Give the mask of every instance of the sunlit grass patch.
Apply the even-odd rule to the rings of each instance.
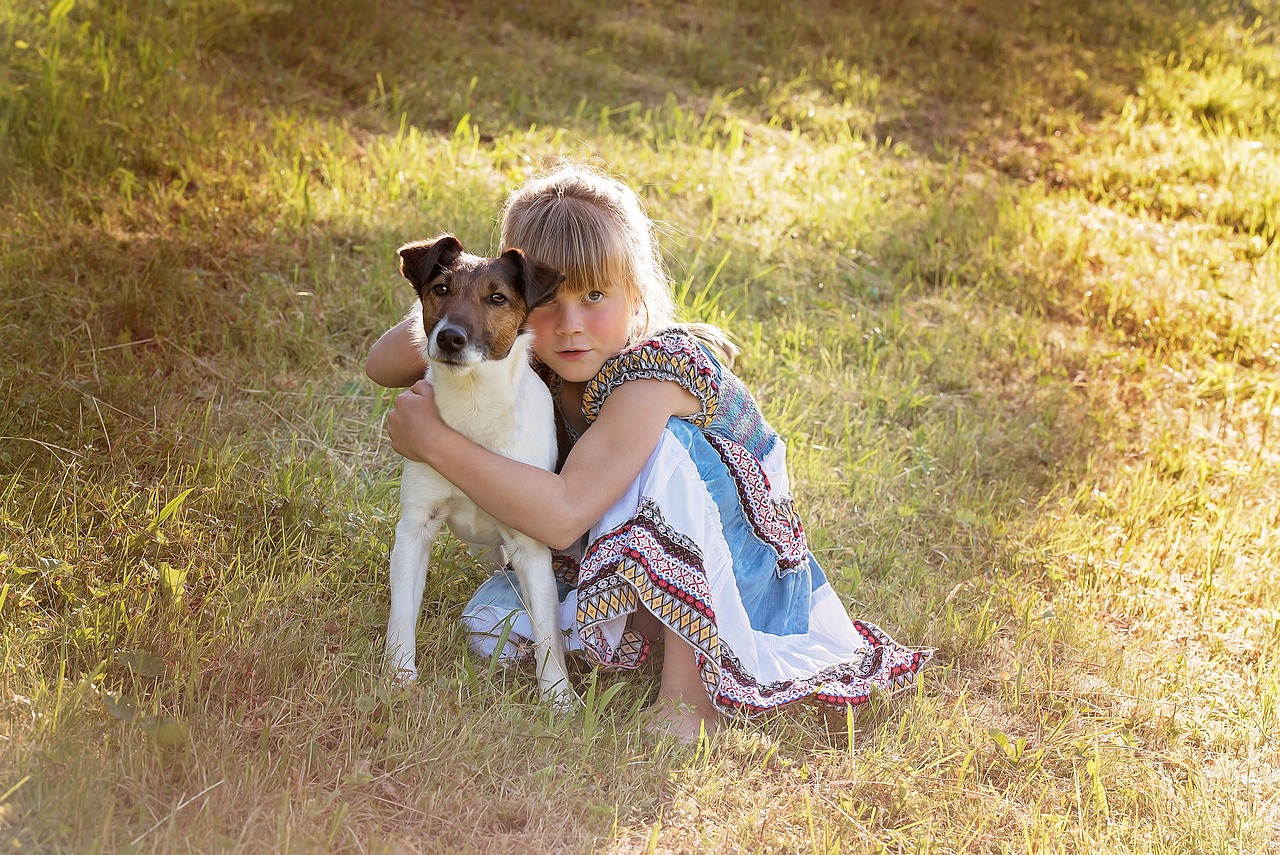
[[[769,5],[601,7],[578,3],[426,9],[417,4],[161,3],[62,2],[0,10],[0,523],[0,845],[58,851],[683,851],[1268,851],[1276,848],[1277,589],[1278,267],[1275,2]],[[642,737],[635,717],[654,681],[576,674],[588,707],[564,717],[536,705],[528,677],[467,656],[457,616],[480,572],[453,540],[439,545],[419,629],[422,682],[395,690],[378,675],[398,466],[379,422],[392,397],[362,377],[364,352],[410,302],[392,255],[399,243],[449,229],[475,249],[494,249],[503,194],[561,154],[592,160],[629,176],[662,226],[665,256],[691,317],[724,325],[744,347],[738,368],[789,445],[793,485],[816,554],[852,612],[939,653],[914,695],[873,704],[851,722],[795,711],[739,726],[687,753]]]
[[[1212,131],[1202,135],[1173,119],[1141,120],[1132,113],[1120,121],[1114,131],[1122,140],[1117,147],[1084,155],[1073,164],[1072,173],[1059,179],[1078,186],[1092,199],[1121,207],[1139,215],[1150,215],[1171,220],[1220,226],[1248,237],[1246,254],[1259,255],[1275,236],[1277,154],[1260,140]]]
[[[1255,236],[1234,236],[1210,225],[1171,221],[1148,215],[1130,216],[1101,205],[1067,197],[1047,200],[1038,208],[1037,241],[1023,249],[1028,256],[1047,255],[1067,265],[1071,280],[1060,296],[1056,310],[1089,319],[1158,355],[1170,348],[1223,357],[1245,364],[1270,365],[1277,359],[1277,283],[1280,279],[1275,250]]]

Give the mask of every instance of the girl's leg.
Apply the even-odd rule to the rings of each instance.
[[[722,716],[707,694],[697,667],[694,648],[678,633],[667,627],[645,608],[640,607],[629,617],[629,625],[652,640],[662,637],[664,654],[658,699],[644,712],[657,730],[676,736],[684,741],[695,741],[704,727],[709,737],[717,730]]]
[[[703,728],[710,737],[718,729],[722,716],[711,700],[703,684],[696,661],[694,648],[678,633],[663,626],[664,658],[658,699],[648,710],[653,719],[663,724],[668,732],[684,741],[697,740]]]

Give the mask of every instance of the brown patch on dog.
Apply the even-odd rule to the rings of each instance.
[[[402,273],[414,286],[422,305],[423,325],[427,335],[437,337],[433,345],[445,361],[463,360],[462,351],[469,348],[484,360],[500,360],[508,355],[530,312],[538,305],[553,297],[557,286],[564,278],[559,271],[528,258],[519,249],[509,249],[497,258],[485,258],[466,253],[457,239],[450,234],[431,240],[407,244],[398,250]]]

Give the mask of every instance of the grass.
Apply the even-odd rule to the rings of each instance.
[[[1280,53],[1275,0],[1142,2],[755,4],[432,4],[219,0],[63,1],[0,7],[0,798],[0,847],[8,851],[764,851],[1243,853],[1280,851],[1280,710],[1279,459],[1280,357]],[[441,545],[419,625],[421,684],[392,690],[378,678],[398,469],[380,422],[392,396],[363,379],[363,355],[410,299],[391,261],[399,243],[449,228],[475,247],[493,247],[502,196],[553,155],[596,158],[632,178],[663,225],[668,260],[690,314],[726,326],[744,346],[740,368],[790,447],[793,483],[815,549],[852,612],[940,653],[916,692],[845,720],[796,711],[736,727],[687,753],[644,739],[634,718],[654,683],[581,673],[587,709],[562,717],[536,704],[529,679],[466,658],[456,617],[481,576],[453,542]]]

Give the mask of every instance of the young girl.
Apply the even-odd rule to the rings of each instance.
[[[599,666],[632,669],[646,661],[659,643],[664,650],[658,698],[648,712],[655,725],[687,740],[714,731],[725,715],[755,714],[801,700],[841,707],[864,703],[874,690],[892,691],[910,684],[931,653],[902,647],[873,625],[851,620],[810,552],[790,494],[783,442],[762,417],[759,406],[730,368],[735,351],[716,328],[676,324],[671,290],[640,197],[621,182],[581,165],[566,165],[521,187],[507,200],[500,241],[559,269],[567,276],[554,301],[531,313],[535,352],[556,404],[562,448],[570,448],[558,472],[548,472],[504,458],[472,443],[442,422],[407,319],[383,335],[370,351],[366,373],[384,386],[407,386],[388,415],[388,430],[396,452],[434,467],[495,518],[560,551],[570,584],[563,618],[571,649],[580,649]],[[508,576],[499,574],[483,585],[464,612],[475,650],[490,652],[505,632],[510,651],[527,625]]]

